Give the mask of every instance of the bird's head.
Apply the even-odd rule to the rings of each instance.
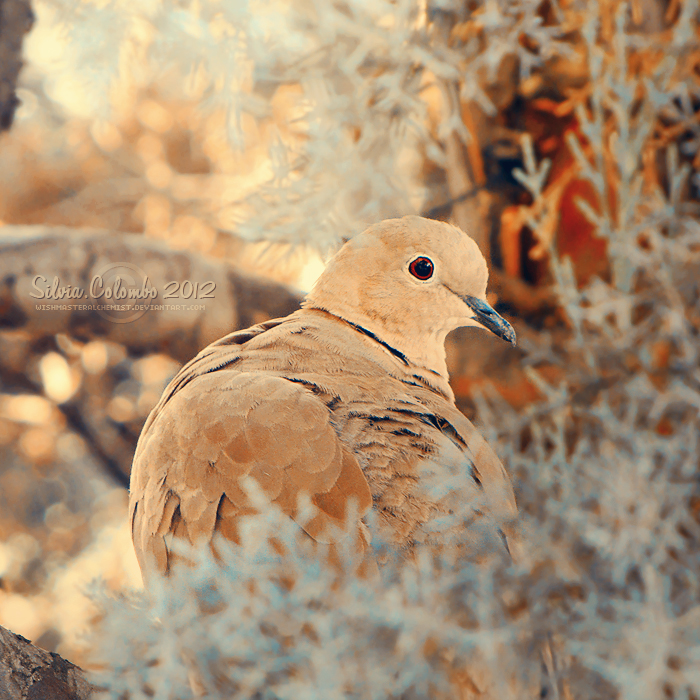
[[[320,308],[365,328],[413,359],[422,354],[420,346],[438,342],[444,358],[444,338],[449,331],[461,326],[480,326],[511,343],[516,343],[513,327],[486,302],[488,271],[486,262],[476,243],[460,229],[447,223],[409,215],[401,219],[390,219],[372,226],[345,244],[331,260],[304,303],[305,307]]]

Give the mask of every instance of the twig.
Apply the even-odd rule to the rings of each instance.
[[[22,64],[22,47],[24,34],[29,31],[34,21],[34,16],[29,2],[25,0],[0,0],[0,55],[2,59],[0,63],[0,131],[10,129],[15,111],[20,102],[16,95],[17,80]]]
[[[435,206],[421,214],[422,217],[434,219],[446,215],[450,213],[454,205],[464,201],[474,196],[485,188],[481,186],[478,186],[471,189],[456,197],[450,199],[445,202]]]
[[[509,275],[496,268],[492,268],[490,274],[491,281],[496,288],[500,301],[508,304],[517,310],[522,315],[537,315],[555,310],[558,305],[556,295],[550,287],[535,287],[520,279]]]
[[[451,195],[456,198],[467,192],[476,189],[468,168],[462,144],[456,132],[452,132],[446,139],[445,148],[447,164],[446,169],[447,182]],[[454,219],[460,228],[471,235],[478,245],[488,262],[490,262],[490,253],[484,218],[479,211],[480,207],[466,198],[453,206]]]
[[[85,421],[77,405],[67,404],[58,406],[72,428],[76,432],[84,439],[93,455],[103,466],[105,471],[121,486],[125,488],[129,488],[129,477],[123,470],[118,461],[111,456],[102,446]]]
[[[110,475],[119,485],[128,488],[129,484],[129,477],[121,468],[118,462],[106,452],[85,422],[77,406],[71,405],[59,405],[58,408],[65,417],[68,423],[85,441],[94,458],[104,467],[104,471]],[[43,389],[22,372],[14,371],[0,362],[0,381],[3,388],[21,389],[32,394],[41,394]]]

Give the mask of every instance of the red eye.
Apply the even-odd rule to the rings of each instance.
[[[434,270],[434,266],[431,260],[426,257],[418,257],[409,264],[409,272],[418,279],[424,281],[432,277]]]

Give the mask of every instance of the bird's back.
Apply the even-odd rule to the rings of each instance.
[[[237,518],[254,511],[241,486],[241,476],[253,476],[270,499],[296,520],[298,495],[305,491],[319,509],[318,519],[299,523],[312,539],[330,545],[346,532],[350,501],[358,520],[373,505],[383,530],[398,546],[409,547],[416,541],[430,539],[430,521],[453,510],[447,490],[463,505],[471,503],[475,519],[486,515],[497,537],[516,512],[510,481],[497,457],[471,423],[456,409],[450,388],[443,376],[412,364],[406,357],[366,331],[323,311],[307,308],[287,317],[228,335],[208,347],[178,372],[149,418],[139,441],[132,471],[130,508],[135,546],[143,570],[150,554],[162,573],[169,571],[168,537],[174,534],[192,542],[211,539],[215,530],[237,542]],[[366,543],[368,537],[363,524],[357,520],[358,538]]]

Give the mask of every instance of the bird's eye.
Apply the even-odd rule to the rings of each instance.
[[[426,257],[418,257],[411,262],[409,266],[409,271],[413,276],[422,281],[428,280],[433,275],[434,269],[433,261]]]

